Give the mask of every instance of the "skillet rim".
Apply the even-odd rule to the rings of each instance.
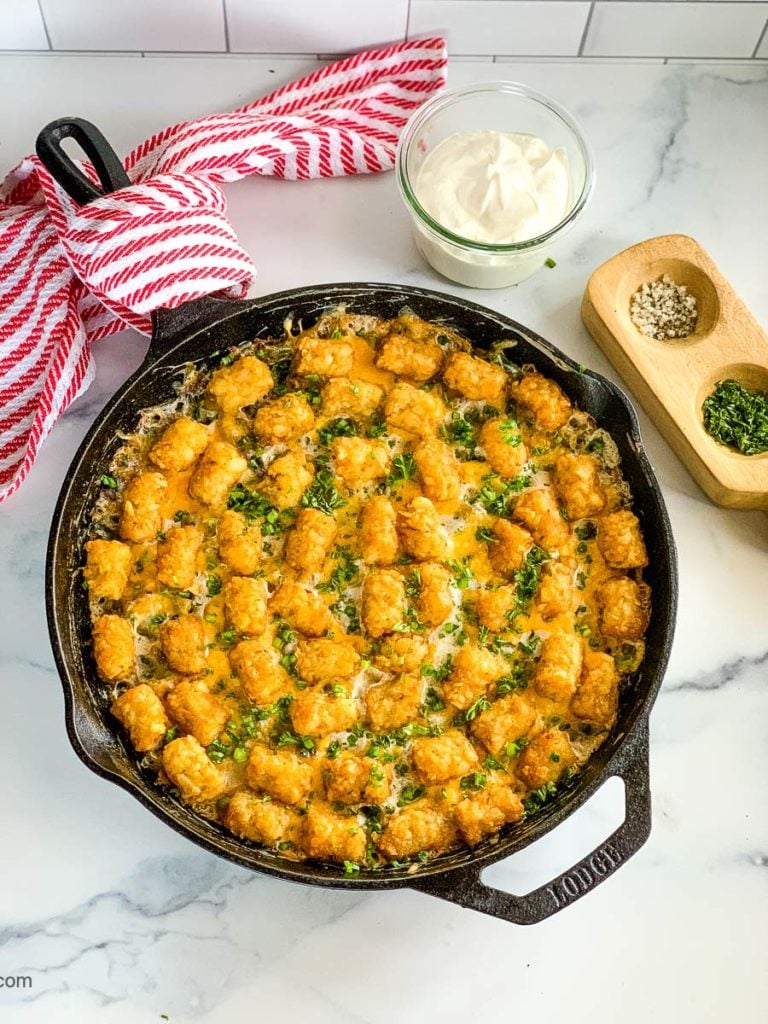
[[[96,774],[123,788],[166,824],[201,847],[236,864],[283,879],[332,888],[357,889],[420,888],[432,878],[454,875],[459,880],[467,870],[476,871],[513,855],[553,829],[587,801],[612,776],[621,774],[626,750],[643,729],[659,691],[669,658],[674,632],[678,590],[677,556],[666,506],[643,445],[634,408],[621,388],[600,374],[584,368],[537,333],[504,314],[452,294],[412,286],[369,282],[336,282],[281,291],[249,300],[198,299],[174,310],[162,310],[154,317],[155,329],[144,360],[111,397],[90,426],[69,465],[53,511],[46,558],[46,607],[49,635],[64,695],[66,728],[70,743],[81,761]],[[606,401],[618,404],[626,420],[626,437],[638,471],[653,498],[656,508],[642,508],[643,515],[654,520],[665,549],[658,553],[660,571],[665,568],[668,614],[660,625],[659,650],[654,678],[645,681],[645,694],[633,695],[624,730],[613,737],[614,750],[602,765],[577,776],[574,784],[533,818],[522,836],[518,827],[495,842],[444,854],[411,875],[405,870],[362,871],[356,876],[341,875],[339,866],[284,859],[223,833],[210,834],[217,826],[172,798],[152,791],[147,781],[138,776],[127,776],[113,763],[108,767],[90,747],[87,726],[72,676],[78,675],[65,656],[73,652],[61,634],[61,623],[66,619],[65,599],[56,586],[59,551],[64,529],[63,514],[72,497],[73,485],[94,472],[85,457],[104,424],[142,377],[149,374],[204,333],[264,307],[315,300],[319,310],[347,300],[351,304],[369,298],[375,302],[377,295],[391,301],[422,300],[445,307],[443,315],[450,317],[450,307],[494,322],[504,331],[532,345],[546,362],[569,375],[576,374],[603,390]],[[615,434],[616,426],[606,426],[604,415],[599,425]],[[90,711],[101,719],[102,711],[93,704]]]

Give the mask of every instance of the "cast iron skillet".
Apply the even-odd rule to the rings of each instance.
[[[516,322],[473,303],[430,290],[383,284],[351,283],[309,287],[240,302],[205,298],[155,313],[153,334],[145,361],[117,392],[90,429],[67,472],[53,517],[46,566],[47,613],[51,641],[64,692],[68,735],[77,754],[90,769],[127,790],[160,819],[205,849],[237,864],[291,881],[348,889],[391,889],[409,887],[517,924],[537,923],[580,898],[609,876],[642,846],[651,831],[651,801],[648,772],[648,717],[663,677],[673,637],[678,588],[675,547],[662,495],[644,452],[634,411],[621,390],[601,376],[581,369],[542,338]],[[356,877],[345,876],[340,867],[310,862],[292,862],[239,841],[220,826],[195,814],[140,769],[110,717],[103,685],[98,682],[90,648],[87,600],[79,577],[88,512],[98,494],[99,480],[120,445],[120,434],[133,428],[141,409],[170,400],[183,363],[204,365],[213,352],[255,337],[280,336],[286,316],[310,325],[326,310],[341,303],[360,313],[392,318],[406,306],[425,319],[445,322],[481,349],[504,337],[516,340],[516,361],[531,363],[556,380],[571,399],[609,430],[617,443],[652,558],[646,575],[654,594],[645,662],[623,691],[617,727],[570,786],[532,818],[507,828],[495,839],[443,855],[410,875],[406,869],[362,870]],[[551,830],[585,802],[613,775],[625,783],[626,817],[621,826],[578,864],[526,896],[516,896],[482,884],[482,869],[517,852]],[[125,174],[100,133],[85,122],[67,120],[48,126],[39,137],[38,154],[60,183],[81,203],[101,194],[85,176],[74,177],[72,164],[58,146],[62,136],[76,136],[93,162],[107,191],[125,185]]]

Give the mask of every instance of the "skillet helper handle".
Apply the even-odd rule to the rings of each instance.
[[[130,186],[131,182],[120,159],[97,127],[86,120],[74,117],[56,119],[40,131],[36,141],[36,151],[40,160],[55,180],[78,205],[84,205],[109,193]],[[82,171],[62,147],[62,140],[73,137],[95,168],[101,185],[101,189]]]
[[[415,881],[414,888],[457,904],[515,924],[537,924],[578,900],[606,879],[641,848],[649,836],[651,827],[651,795],[649,781],[648,719],[642,722],[621,757],[613,772],[625,782],[625,819],[620,827],[575,866],[563,872],[551,881],[526,895],[518,896],[486,885],[481,881],[482,869],[471,867]]]

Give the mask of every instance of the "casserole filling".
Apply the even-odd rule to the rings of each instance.
[[[649,559],[612,438],[534,366],[516,366],[511,342],[478,354],[452,330],[405,313],[389,322],[338,309],[307,330],[286,325],[285,339],[250,342],[186,370],[174,402],[146,410],[104,474],[84,547],[83,577],[91,605],[93,658],[111,712],[146,770],[179,799],[242,839],[283,857],[337,862],[350,876],[365,868],[421,864],[459,844],[474,846],[556,798],[615,726],[623,681],[641,664],[651,596],[641,572]]]

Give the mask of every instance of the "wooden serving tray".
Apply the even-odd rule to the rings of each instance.
[[[715,503],[731,508],[768,509],[768,453],[746,457],[719,444],[704,431],[701,404],[721,379],[734,378],[748,388],[768,390],[768,337],[703,248],[693,239],[684,235],[664,235],[633,245],[600,266],[589,279],[580,311],[587,329],[632,390],[698,484]],[[658,341],[641,333],[630,320],[630,298],[643,283],[655,280],[666,273],[677,283],[685,285],[698,302],[698,321],[694,333],[684,339]]]

